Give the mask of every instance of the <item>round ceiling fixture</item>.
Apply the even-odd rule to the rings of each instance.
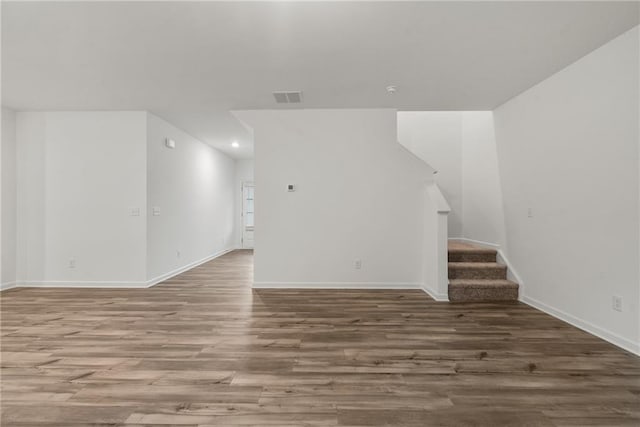
[[[392,95],[396,93],[397,91],[397,87],[394,85],[389,85],[391,86],[387,86],[386,89],[387,92]]]
[[[239,147],[239,143],[237,141],[233,141],[231,145],[232,145],[233,148],[237,148]]]

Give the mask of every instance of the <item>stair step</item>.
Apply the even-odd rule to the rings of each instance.
[[[507,301],[517,301],[519,285],[513,281],[507,280],[491,280],[456,279],[450,280],[448,292],[450,302]]]
[[[466,242],[456,241],[449,241],[448,248],[449,262],[496,262],[497,250]]]
[[[497,251],[489,249],[449,249],[448,254],[448,262],[491,262],[495,263],[497,258]]]
[[[494,262],[448,262],[448,276],[450,280],[461,279],[478,279],[497,280],[506,279],[507,267],[504,265],[498,264]]]

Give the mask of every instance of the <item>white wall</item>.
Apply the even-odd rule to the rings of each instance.
[[[423,289],[435,299],[439,301],[448,301],[448,229],[447,224],[450,208],[437,184],[431,182],[425,186],[424,203],[423,236],[422,266],[423,270]]]
[[[451,208],[448,220],[449,237],[461,237],[463,233],[462,227],[463,213],[462,176],[462,112],[397,112],[398,141],[410,151],[434,168],[438,172],[433,176],[435,180]]]
[[[36,285],[64,283],[73,286],[89,286],[97,283],[108,286],[141,283],[145,280],[145,243],[146,229],[144,216],[130,216],[131,207],[144,207],[146,188],[145,164],[146,160],[145,117],[143,112],[50,112],[46,113],[18,113],[18,210],[19,282]],[[70,265],[71,259],[75,261],[75,268]]]
[[[14,111],[2,108],[1,173],[1,197],[2,201],[1,224],[1,278],[0,289],[14,285],[16,280],[16,258],[17,242],[16,238],[17,220],[17,204],[16,147],[16,117]]]
[[[496,244],[506,251],[507,247],[503,203],[492,112],[485,111],[461,112],[462,140],[462,198],[463,202],[462,225],[462,237],[469,239]]]
[[[27,112],[17,114],[17,192],[18,218],[17,222],[18,284],[38,286],[146,286],[155,279],[160,279],[233,246],[235,163],[225,155],[193,138],[166,122],[144,111],[130,112]],[[178,145],[172,150],[165,148],[165,137],[173,138]],[[153,207],[159,207],[160,215],[153,215]]]
[[[44,279],[46,206],[45,195],[46,171],[46,113],[17,113],[16,118],[17,196],[17,212],[16,279],[17,283],[40,282]]]
[[[158,280],[170,273],[234,247],[234,201],[235,164],[233,160],[210,146],[199,141],[167,122],[148,113],[147,139],[148,143],[148,172],[147,176],[148,190],[148,213],[147,276],[149,280]],[[172,138],[176,144],[175,150],[165,147],[165,138]],[[153,207],[159,208],[161,215],[153,215]]]
[[[492,113],[488,111],[476,111],[462,112],[451,111],[447,112],[398,112],[398,142],[439,172],[433,177],[451,208],[448,230],[450,238],[466,238],[495,244],[504,247],[506,242],[502,200]]]
[[[495,112],[495,124],[506,220],[509,258],[516,266],[526,285],[525,301],[542,308],[632,350],[639,351],[639,214],[638,127],[639,31],[636,27],[498,108]],[[612,310],[612,295],[623,296],[623,312]],[[530,207],[534,215],[530,219],[526,213]]]
[[[430,176],[425,165],[396,143],[396,112],[392,110],[280,110],[237,112],[238,117],[253,128],[255,140],[255,175],[256,189],[255,286],[420,286],[422,279],[421,263],[423,215],[423,190],[425,182]],[[354,269],[355,259],[362,259],[362,269]],[[296,192],[287,192],[287,184],[296,184]]]
[[[254,159],[242,159],[235,162],[236,167],[234,188],[235,190],[235,235],[234,239],[236,248],[242,248],[242,211],[243,207],[242,182],[254,182]]]

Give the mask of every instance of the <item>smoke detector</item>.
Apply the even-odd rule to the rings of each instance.
[[[302,91],[273,91],[273,95],[277,103],[301,103],[302,99]]]
[[[396,93],[397,91],[397,87],[394,85],[389,85],[391,86],[387,86],[386,89],[387,92],[392,95]]]

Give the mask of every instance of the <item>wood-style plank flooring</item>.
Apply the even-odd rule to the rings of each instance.
[[[640,359],[586,333],[520,303],[459,305],[435,302],[421,291],[251,290],[252,253],[238,250],[149,289],[15,289],[2,293],[2,426],[153,425],[225,426],[533,426],[640,425]]]

